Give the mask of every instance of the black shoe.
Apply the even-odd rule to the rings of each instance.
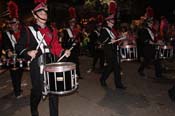
[[[123,89],[124,90],[128,87],[126,87],[122,85],[123,86],[118,86],[115,88]]]
[[[106,87],[107,87],[107,85],[105,81],[101,79],[100,78],[100,82],[101,86]]]

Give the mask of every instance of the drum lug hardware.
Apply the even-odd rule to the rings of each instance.
[[[47,98],[47,95],[42,95],[42,99],[44,102]]]

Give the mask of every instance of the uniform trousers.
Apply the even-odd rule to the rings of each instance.
[[[156,51],[156,49],[154,45],[148,45],[150,44],[146,45],[145,45],[143,49],[143,57],[144,59],[142,63],[141,61],[141,64],[138,70],[139,72],[143,72],[146,66],[152,62],[154,64],[155,70],[155,76],[158,78],[162,76],[162,68],[161,63],[159,57],[158,51]]]
[[[37,60],[33,61],[32,62],[30,65],[30,69],[31,81],[32,86],[30,100],[30,104],[31,112],[32,116],[39,116],[38,107],[38,106],[40,102],[42,97],[43,83],[43,75],[40,74],[40,69],[38,65]],[[58,116],[58,97],[57,95],[49,94],[49,106],[50,116]]]
[[[19,68],[20,69],[16,69],[14,70],[10,69],[10,74],[12,82],[14,92],[15,96],[19,96],[20,95],[22,91],[21,88],[21,84],[23,72],[23,69]]]
[[[107,65],[105,66],[103,71],[102,74],[101,78],[100,79],[101,82],[105,82],[108,78],[111,73],[114,72],[114,80],[116,88],[123,86],[123,85],[121,81],[120,69],[120,65],[117,59],[118,59],[117,52],[110,55],[108,54],[105,55],[106,59],[106,61]]]
[[[101,49],[97,48],[95,51],[95,52],[93,56],[93,67],[91,68],[95,69],[95,66],[98,60],[100,61],[100,69],[103,69],[105,60],[104,56],[104,52],[103,49]]]

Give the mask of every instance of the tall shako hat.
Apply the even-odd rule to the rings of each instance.
[[[154,12],[152,7],[150,6],[149,5],[146,9],[146,13],[145,14],[146,18],[153,18],[154,16]]]
[[[75,22],[76,20],[77,15],[76,14],[76,9],[74,7],[70,7],[68,10],[69,14],[69,22]]]
[[[9,13],[9,20],[6,22],[10,24],[15,23],[19,23],[18,17],[19,19],[18,10],[18,6],[14,1],[10,0],[7,4],[7,8]]]
[[[35,4],[33,9],[32,10],[33,13],[35,13],[42,10],[47,11],[47,4],[46,6],[47,0],[34,0],[34,2]]]
[[[117,5],[115,1],[111,1],[108,6],[108,15],[105,19],[105,20],[109,20],[114,19],[115,16],[117,11]]]

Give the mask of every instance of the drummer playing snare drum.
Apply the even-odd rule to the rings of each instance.
[[[138,72],[140,75],[141,76],[145,76],[144,71],[145,67],[150,63],[153,62],[155,67],[155,78],[157,79],[161,79],[162,77],[162,66],[158,55],[157,55],[155,40],[155,35],[153,31],[153,19],[148,19],[145,21],[145,25],[143,29],[142,28],[142,33],[140,34],[140,38],[143,39],[143,61],[142,61],[138,70]]]
[[[46,24],[46,23],[48,19],[48,13],[47,15],[48,9],[46,4],[46,0],[44,3],[44,1],[42,2],[36,3],[32,11],[33,15],[35,19],[36,23],[23,29],[22,31],[22,35],[17,45],[16,49],[17,53],[26,59],[31,59],[30,68],[31,84],[32,84],[30,100],[31,115],[34,116],[39,116],[38,107],[42,97],[43,83],[43,77],[44,77],[41,65],[42,66],[45,64],[57,61],[57,60],[61,55],[64,50],[59,43],[58,39],[57,30],[54,28]],[[58,116],[58,96],[53,94],[49,94],[49,102],[50,116]],[[66,49],[65,54],[66,58],[70,55],[70,51]]]

